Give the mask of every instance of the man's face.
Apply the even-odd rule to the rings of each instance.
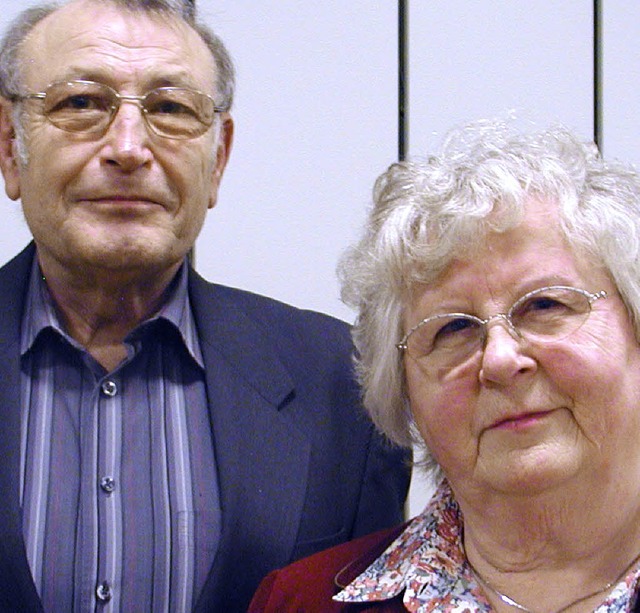
[[[23,123],[27,158],[26,164],[15,159],[16,146],[2,146],[5,152],[2,168],[9,197],[22,199],[25,216],[34,237],[43,268],[89,274],[95,270],[130,271],[165,271],[176,268],[193,244],[201,228],[208,207],[213,207],[231,143],[232,123],[227,113],[217,116],[222,124],[217,144],[214,126],[197,138],[185,140],[168,139],[149,132],[138,105],[124,102],[106,133],[98,136],[66,132],[52,125],[42,114],[40,100],[26,101]],[[214,60],[199,35],[186,24],[141,12],[123,12],[107,1],[77,0],[49,16],[36,26],[20,51],[26,92],[42,92],[54,81],[89,80],[107,84],[121,94],[141,95],[158,86],[191,87],[216,97]],[[8,129],[2,129],[3,139],[12,136]]]

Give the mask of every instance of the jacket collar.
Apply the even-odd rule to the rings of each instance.
[[[253,317],[246,313],[233,298],[233,291],[207,282],[191,269],[189,281],[190,295],[201,345],[216,353],[237,376],[259,393],[266,401],[278,408],[293,390],[293,382],[286,368],[273,350],[273,343],[267,330],[256,323]]]

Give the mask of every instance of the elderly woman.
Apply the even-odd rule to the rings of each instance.
[[[406,525],[323,552],[268,576],[254,599],[251,611],[385,611],[611,612],[634,611],[640,586],[640,176],[628,167],[603,161],[593,145],[583,145],[564,129],[522,137],[494,124],[479,124],[450,136],[441,155],[421,162],[395,164],[376,182],[375,203],[363,238],[343,262],[344,296],[359,309],[354,333],[366,407],[382,431],[402,446],[417,441],[424,450],[424,466],[439,477],[439,487],[424,512]]]

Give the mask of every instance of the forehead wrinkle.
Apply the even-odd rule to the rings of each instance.
[[[91,80],[105,83],[116,87],[122,84],[133,83],[142,84],[142,86],[188,86],[198,89],[203,89],[203,83],[196,80],[192,71],[180,64],[173,65],[164,58],[150,65],[148,56],[135,60],[126,60],[116,54],[101,53],[100,61],[91,63],[73,62],[65,66],[61,74],[56,75],[54,80],[75,79]],[[120,64],[126,68],[127,78],[123,80],[123,72],[115,73],[114,68]]]
[[[46,76],[42,87],[52,81],[68,78],[77,78],[92,74],[104,76],[101,80],[120,80],[126,74],[126,81],[159,82],[166,84],[188,85],[201,89],[214,88],[215,64],[210,52],[197,33],[188,26],[159,16],[135,13],[127,14],[118,13],[117,18],[108,22],[105,28],[98,29],[91,23],[80,23],[70,27],[69,21],[73,14],[62,14],[56,20],[57,11],[39,23],[25,40],[20,51],[27,69],[24,74],[27,81],[40,73]],[[158,26],[155,39],[149,40],[149,22]],[[96,15],[97,22],[104,21],[108,12]]]

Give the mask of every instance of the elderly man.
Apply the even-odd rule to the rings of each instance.
[[[186,258],[215,199],[232,143],[232,66],[222,42],[196,20],[193,9],[165,0],[71,0],[58,7],[28,9],[10,29],[0,50],[3,96],[0,118],[0,164],[8,196],[21,202],[34,242],[0,271],[0,450],[0,608],[9,611],[243,611],[263,574],[294,559],[400,520],[408,480],[403,455],[387,447],[361,412],[350,370],[351,345],[346,325],[325,316],[301,311],[249,293],[209,284],[189,268]]]

